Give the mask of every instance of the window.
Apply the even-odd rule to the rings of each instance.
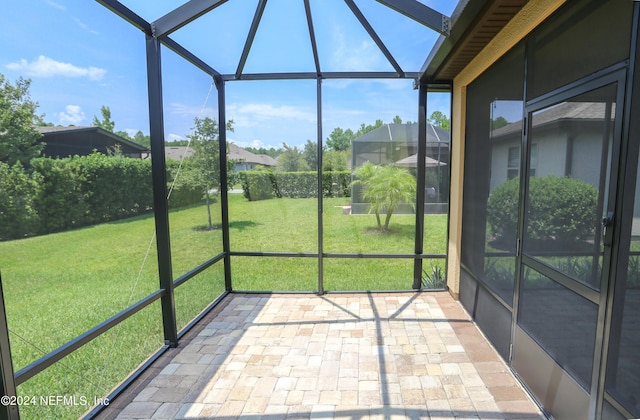
[[[520,146],[516,146],[514,147],[510,147],[508,151],[507,174],[507,179],[513,179],[519,176],[520,172]],[[535,176],[537,164],[537,144],[532,144],[531,149],[531,153],[530,176]]]

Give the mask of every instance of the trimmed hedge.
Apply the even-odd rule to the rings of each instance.
[[[298,172],[277,172],[261,170],[245,171],[240,174],[245,198],[251,201],[285,197],[292,198],[310,198],[318,196],[317,172],[312,171]],[[324,172],[322,176],[322,191],[323,197],[346,197],[350,196],[351,171],[334,171],[332,172]]]
[[[572,244],[577,241],[585,241],[594,233],[594,229],[597,225],[598,217],[594,212],[597,207],[598,192],[596,188],[581,180],[565,177],[546,176],[529,178],[529,195],[526,237],[532,240],[542,242],[552,240],[560,244]],[[500,185],[490,195],[487,206],[487,218],[493,235],[498,239],[515,237],[518,220],[519,184],[519,178],[515,178]]]
[[[28,171],[17,165],[11,168],[0,162],[0,240],[13,239],[38,234],[45,234],[93,224],[122,219],[149,212],[153,206],[153,197],[150,160],[133,159],[120,156],[108,156],[98,153],[87,156],[76,156],[62,159],[38,158],[31,161],[32,170]],[[183,207],[201,202],[204,188],[198,184],[193,174],[196,169],[186,161],[182,166],[180,176],[174,186],[169,203],[171,208]],[[167,161],[167,178],[170,185],[178,169],[178,162]]]
[[[8,239],[20,237],[27,235],[37,230],[39,222],[39,217],[34,204],[34,197],[38,195],[39,191],[39,176],[29,176],[21,165],[17,164],[12,167],[5,163],[0,162],[0,239]]]

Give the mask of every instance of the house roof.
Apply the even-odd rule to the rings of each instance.
[[[182,160],[183,158],[187,158],[193,156],[194,152],[190,147],[186,146],[165,146],[165,157],[174,160]]]
[[[276,166],[277,164],[276,160],[269,156],[261,154],[254,154],[232,143],[228,143],[229,148],[228,159],[246,163],[267,166]],[[179,160],[193,156],[194,150],[187,146],[165,146],[165,157],[175,160]]]
[[[248,163],[261,165],[266,166],[277,166],[277,161],[271,157],[267,155],[261,154],[254,154],[238,146],[233,143],[229,143],[229,150],[228,159]]]
[[[36,130],[43,134],[44,138],[45,143],[47,136],[60,135],[70,133],[76,134],[79,133],[95,133],[112,138],[115,142],[123,144],[132,149],[142,152],[147,152],[150,150],[139,144],[126,139],[104,129],[100,127],[92,126],[71,126],[67,127],[59,126],[36,126]]]
[[[386,124],[352,140],[355,142],[377,142],[381,141],[406,142],[417,142],[418,136],[418,124]],[[427,144],[448,144],[450,140],[450,132],[441,128],[427,123]]]
[[[602,121],[606,111],[606,104],[601,102],[565,102],[555,106],[534,114],[532,124],[533,126],[538,128],[549,124],[573,121]],[[492,137],[505,137],[514,134],[520,134],[522,127],[522,119],[499,128],[492,131]],[[615,104],[612,104],[612,115],[615,111]]]

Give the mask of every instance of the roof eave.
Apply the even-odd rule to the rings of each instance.
[[[437,40],[420,70],[417,82],[421,84],[430,84],[453,80],[475,56],[480,51],[485,47],[524,6],[529,0],[461,0],[452,15],[450,35],[446,37],[442,36]]]

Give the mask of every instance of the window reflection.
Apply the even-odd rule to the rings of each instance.
[[[490,106],[491,175],[490,182],[490,193],[487,205],[487,220],[489,227],[487,231],[485,246],[486,251],[485,260],[485,279],[502,298],[511,303],[512,299],[516,265],[515,257],[516,231],[518,216],[519,184],[518,178],[520,174],[523,102],[519,100],[501,100],[495,99]],[[501,209],[494,206],[495,195],[492,199],[491,192],[511,179],[509,190],[511,196],[509,205],[505,207],[504,202],[500,204]],[[498,215],[506,209],[508,214],[508,220]]]
[[[612,84],[532,113],[529,140],[537,145],[535,156],[532,149],[528,162],[529,167],[525,222],[524,250],[527,255],[534,257],[570,276],[597,289],[600,287],[603,247],[599,222],[606,208],[608,189],[615,106],[616,84]]]

